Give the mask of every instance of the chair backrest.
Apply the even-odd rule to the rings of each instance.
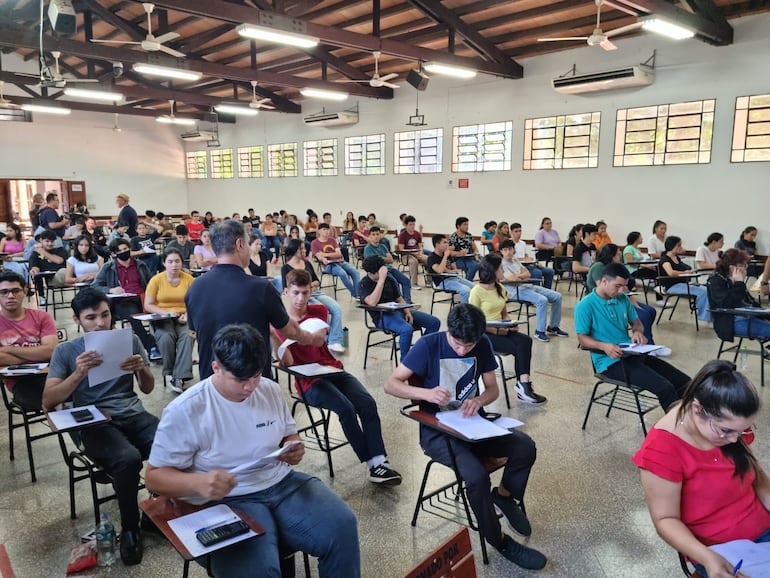
[[[477,573],[468,528],[464,527],[454,534],[426,557],[406,574],[404,578],[477,578]]]

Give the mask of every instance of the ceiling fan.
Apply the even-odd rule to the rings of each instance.
[[[271,99],[267,98],[258,99],[256,92],[257,81],[250,81],[252,88],[252,99],[248,106],[251,108],[258,109],[263,108],[269,110],[275,110],[275,106],[268,104]]]
[[[151,15],[155,7],[153,3],[146,2],[142,4],[147,16],[147,35],[145,39],[141,41],[103,40],[92,39],[91,42],[98,43],[132,45],[138,45],[144,50],[150,52],[162,51],[167,54],[180,58],[184,58],[185,54],[167,46],[163,43],[177,38],[181,35],[175,32],[168,32],[157,37],[152,34],[152,22]]]
[[[4,98],[3,90],[4,88],[4,81],[0,81],[0,109],[17,109],[21,106],[11,102]]]
[[[52,51],[51,54],[55,61],[53,70],[48,66],[42,66],[40,74],[40,86],[44,88],[58,88],[63,89],[69,83],[98,83],[98,79],[85,79],[70,77],[65,77],[61,74],[59,61],[61,56],[61,51]],[[41,64],[44,64],[44,59],[41,59]]]
[[[601,28],[601,8],[603,0],[594,0],[597,8],[596,19],[596,26],[591,36],[573,37],[539,38],[538,42],[578,41],[586,41],[589,46],[599,46],[605,50],[609,51],[618,49],[616,45],[610,41],[611,37],[633,30],[638,29],[641,25],[637,23],[615,29],[605,33]]]
[[[391,73],[381,76],[380,76],[378,68],[379,59],[381,55],[381,51],[373,51],[372,54],[374,58],[375,68],[374,74],[372,76],[369,80],[352,80],[348,79],[344,80],[339,80],[336,82],[347,83],[367,83],[372,87],[376,88],[385,87],[395,89],[400,87],[400,85],[389,82],[391,80],[397,77],[398,73]]]

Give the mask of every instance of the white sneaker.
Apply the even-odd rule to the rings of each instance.
[[[664,346],[661,346],[660,348],[652,351],[648,354],[650,355],[658,357],[667,357],[671,355],[673,351],[669,348]]]
[[[343,353],[347,350],[346,349],[342,344],[338,343],[333,343],[328,345],[328,349],[331,351],[338,353]]]
[[[411,288],[414,290],[418,290],[418,291],[422,290],[422,287],[416,284],[413,284]]]

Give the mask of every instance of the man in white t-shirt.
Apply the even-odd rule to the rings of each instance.
[[[520,223],[513,222],[510,227],[511,238],[515,245],[515,252],[514,257],[520,261],[528,270],[532,278],[536,280],[542,279],[543,287],[551,290],[554,275],[555,273],[553,269],[549,267],[539,266],[537,262],[527,253],[527,244],[521,239],[522,231],[522,227]]]
[[[224,503],[245,513],[265,529],[266,535],[242,542],[211,554],[211,569],[214,576],[239,577],[280,576],[278,537],[287,548],[310,553],[318,557],[320,577],[360,577],[360,554],[355,516],[345,502],[318,479],[290,468],[302,460],[305,451],[294,421],[278,384],[260,376],[267,361],[267,348],[258,330],[248,324],[233,325],[222,327],[213,338],[213,375],[192,387],[168,405],[163,413],[153,445],[145,478],[148,490],[194,503]],[[278,457],[262,463],[268,454],[285,447],[290,448]]]

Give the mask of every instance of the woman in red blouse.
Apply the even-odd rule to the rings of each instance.
[[[707,363],[693,379],[679,404],[670,410],[652,429],[632,461],[641,468],[641,481],[652,520],[659,535],[674,548],[698,564],[699,573],[708,578],[727,578],[733,576],[733,566],[726,559],[709,549],[708,545],[742,539],[766,542],[770,540],[770,480],[747,445],[753,441],[752,428],[760,406],[760,398],[753,384],[728,361],[714,360]]]

